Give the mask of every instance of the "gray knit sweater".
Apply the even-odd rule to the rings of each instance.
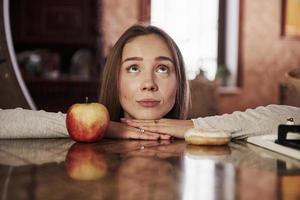
[[[53,138],[68,137],[68,135],[65,123],[65,119],[66,115],[60,112],[56,113],[42,111],[38,111],[28,110],[20,108],[10,109],[0,110],[0,138],[4,139],[7,138],[15,139],[20,138]]]
[[[270,105],[265,107],[262,106],[255,109],[248,109],[243,112],[237,111],[230,114],[226,114],[218,116],[205,117],[203,118],[193,119],[194,126],[204,128],[215,128],[219,129],[226,130],[232,133],[232,137],[238,139],[243,139],[251,136],[268,134],[277,133],[277,129],[279,124],[285,124],[287,119],[293,117],[295,124],[300,124],[300,107],[295,107],[283,105]]]
[[[280,105],[271,105],[264,107],[259,107],[255,109],[249,109],[244,112],[239,112],[239,111],[229,114],[193,119],[194,126],[204,128],[214,128],[226,130],[232,133],[233,138],[246,138],[250,136],[274,133],[276,131],[278,124],[282,124],[285,123],[287,118],[293,117],[296,124],[300,124],[300,108]],[[60,112],[56,113],[41,111],[34,111],[18,108],[14,109],[0,110],[0,138],[4,139],[7,138],[55,138],[68,137],[68,135],[65,123],[65,119],[66,115]]]

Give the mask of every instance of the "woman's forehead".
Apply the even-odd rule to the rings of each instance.
[[[147,35],[137,36],[126,43],[123,49],[122,58],[124,58],[132,56],[136,56],[143,57],[148,55],[157,56],[164,56],[172,58],[172,53],[169,47],[164,39],[160,36],[156,34],[149,34]]]

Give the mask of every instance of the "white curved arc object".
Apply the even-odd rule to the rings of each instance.
[[[21,74],[19,70],[18,64],[16,60],[15,53],[12,41],[11,34],[9,12],[9,0],[3,0],[3,13],[5,37],[7,45],[9,55],[12,63],[13,69],[20,87],[23,94],[29,106],[32,110],[36,110],[36,107],[25,85]]]

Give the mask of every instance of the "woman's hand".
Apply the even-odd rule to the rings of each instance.
[[[189,129],[194,127],[193,122],[190,120],[180,120],[170,119],[150,120],[138,120],[122,118],[121,121],[126,124],[133,127],[142,129],[148,132],[160,134],[164,134],[172,136],[178,138],[184,138],[184,133]]]
[[[110,122],[107,133],[105,137],[107,138],[132,139],[151,140],[167,139],[168,141],[171,137],[171,136],[164,134],[155,133],[136,127],[129,126],[123,123],[121,123],[110,121]]]

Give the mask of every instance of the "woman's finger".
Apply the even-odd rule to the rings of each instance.
[[[157,140],[159,139],[168,140],[172,137],[168,135],[164,135],[152,132],[146,131],[144,129],[138,128],[134,128],[130,127],[131,129],[132,130],[128,130],[124,135],[123,133],[124,138],[136,139],[151,140]]]
[[[164,140],[168,140],[172,137],[170,135],[160,134],[155,133],[153,132],[145,131],[141,133],[138,133],[138,135],[139,139],[143,139],[154,138],[157,140],[160,139]],[[142,130],[144,130],[143,128]]]
[[[110,125],[108,131],[106,135],[107,138],[111,138],[128,139],[133,139],[152,140],[157,140],[161,139],[164,140],[168,140],[172,137],[168,135],[163,135],[158,133],[150,132],[139,128],[126,125],[126,123],[110,122]]]
[[[164,134],[160,134],[160,139],[165,140],[170,140],[172,136],[170,135]]]
[[[156,126],[159,125],[153,122],[135,121],[137,120],[123,120],[122,122],[130,126],[138,128],[142,126]]]
[[[148,132],[155,133],[157,133],[161,135],[161,136],[165,135],[169,135],[171,138],[171,136],[179,138],[183,138],[184,137],[184,133],[191,127],[183,126],[172,126],[158,125],[154,126],[150,125],[142,125],[144,126],[140,126],[139,128],[144,130]]]
[[[140,126],[140,128],[153,133],[166,134],[170,134],[172,133],[172,129],[171,127],[163,126],[151,126],[143,125],[145,126]]]
[[[160,138],[159,134],[153,133],[146,133],[145,130],[136,128],[129,127],[127,131],[126,129],[126,132],[122,134],[122,137],[126,139],[137,139],[158,140]]]
[[[145,131],[141,131],[141,129],[139,129],[132,127],[128,126],[125,124],[114,122],[110,122],[110,124],[108,132],[106,136],[106,137],[110,138],[129,139],[129,138],[136,139],[155,140],[156,140],[160,139],[160,135],[156,133],[148,133],[144,135],[141,135],[142,132],[144,133]]]
[[[138,122],[135,120],[127,120],[123,122],[132,127],[138,128],[154,133],[166,134],[170,134],[170,133],[172,130],[172,128],[168,126],[161,125],[153,123],[147,122],[144,123],[142,120],[142,122]]]
[[[155,135],[144,133],[143,134],[139,134],[137,139],[150,140],[148,139],[155,140],[159,140],[160,138],[160,137]]]

